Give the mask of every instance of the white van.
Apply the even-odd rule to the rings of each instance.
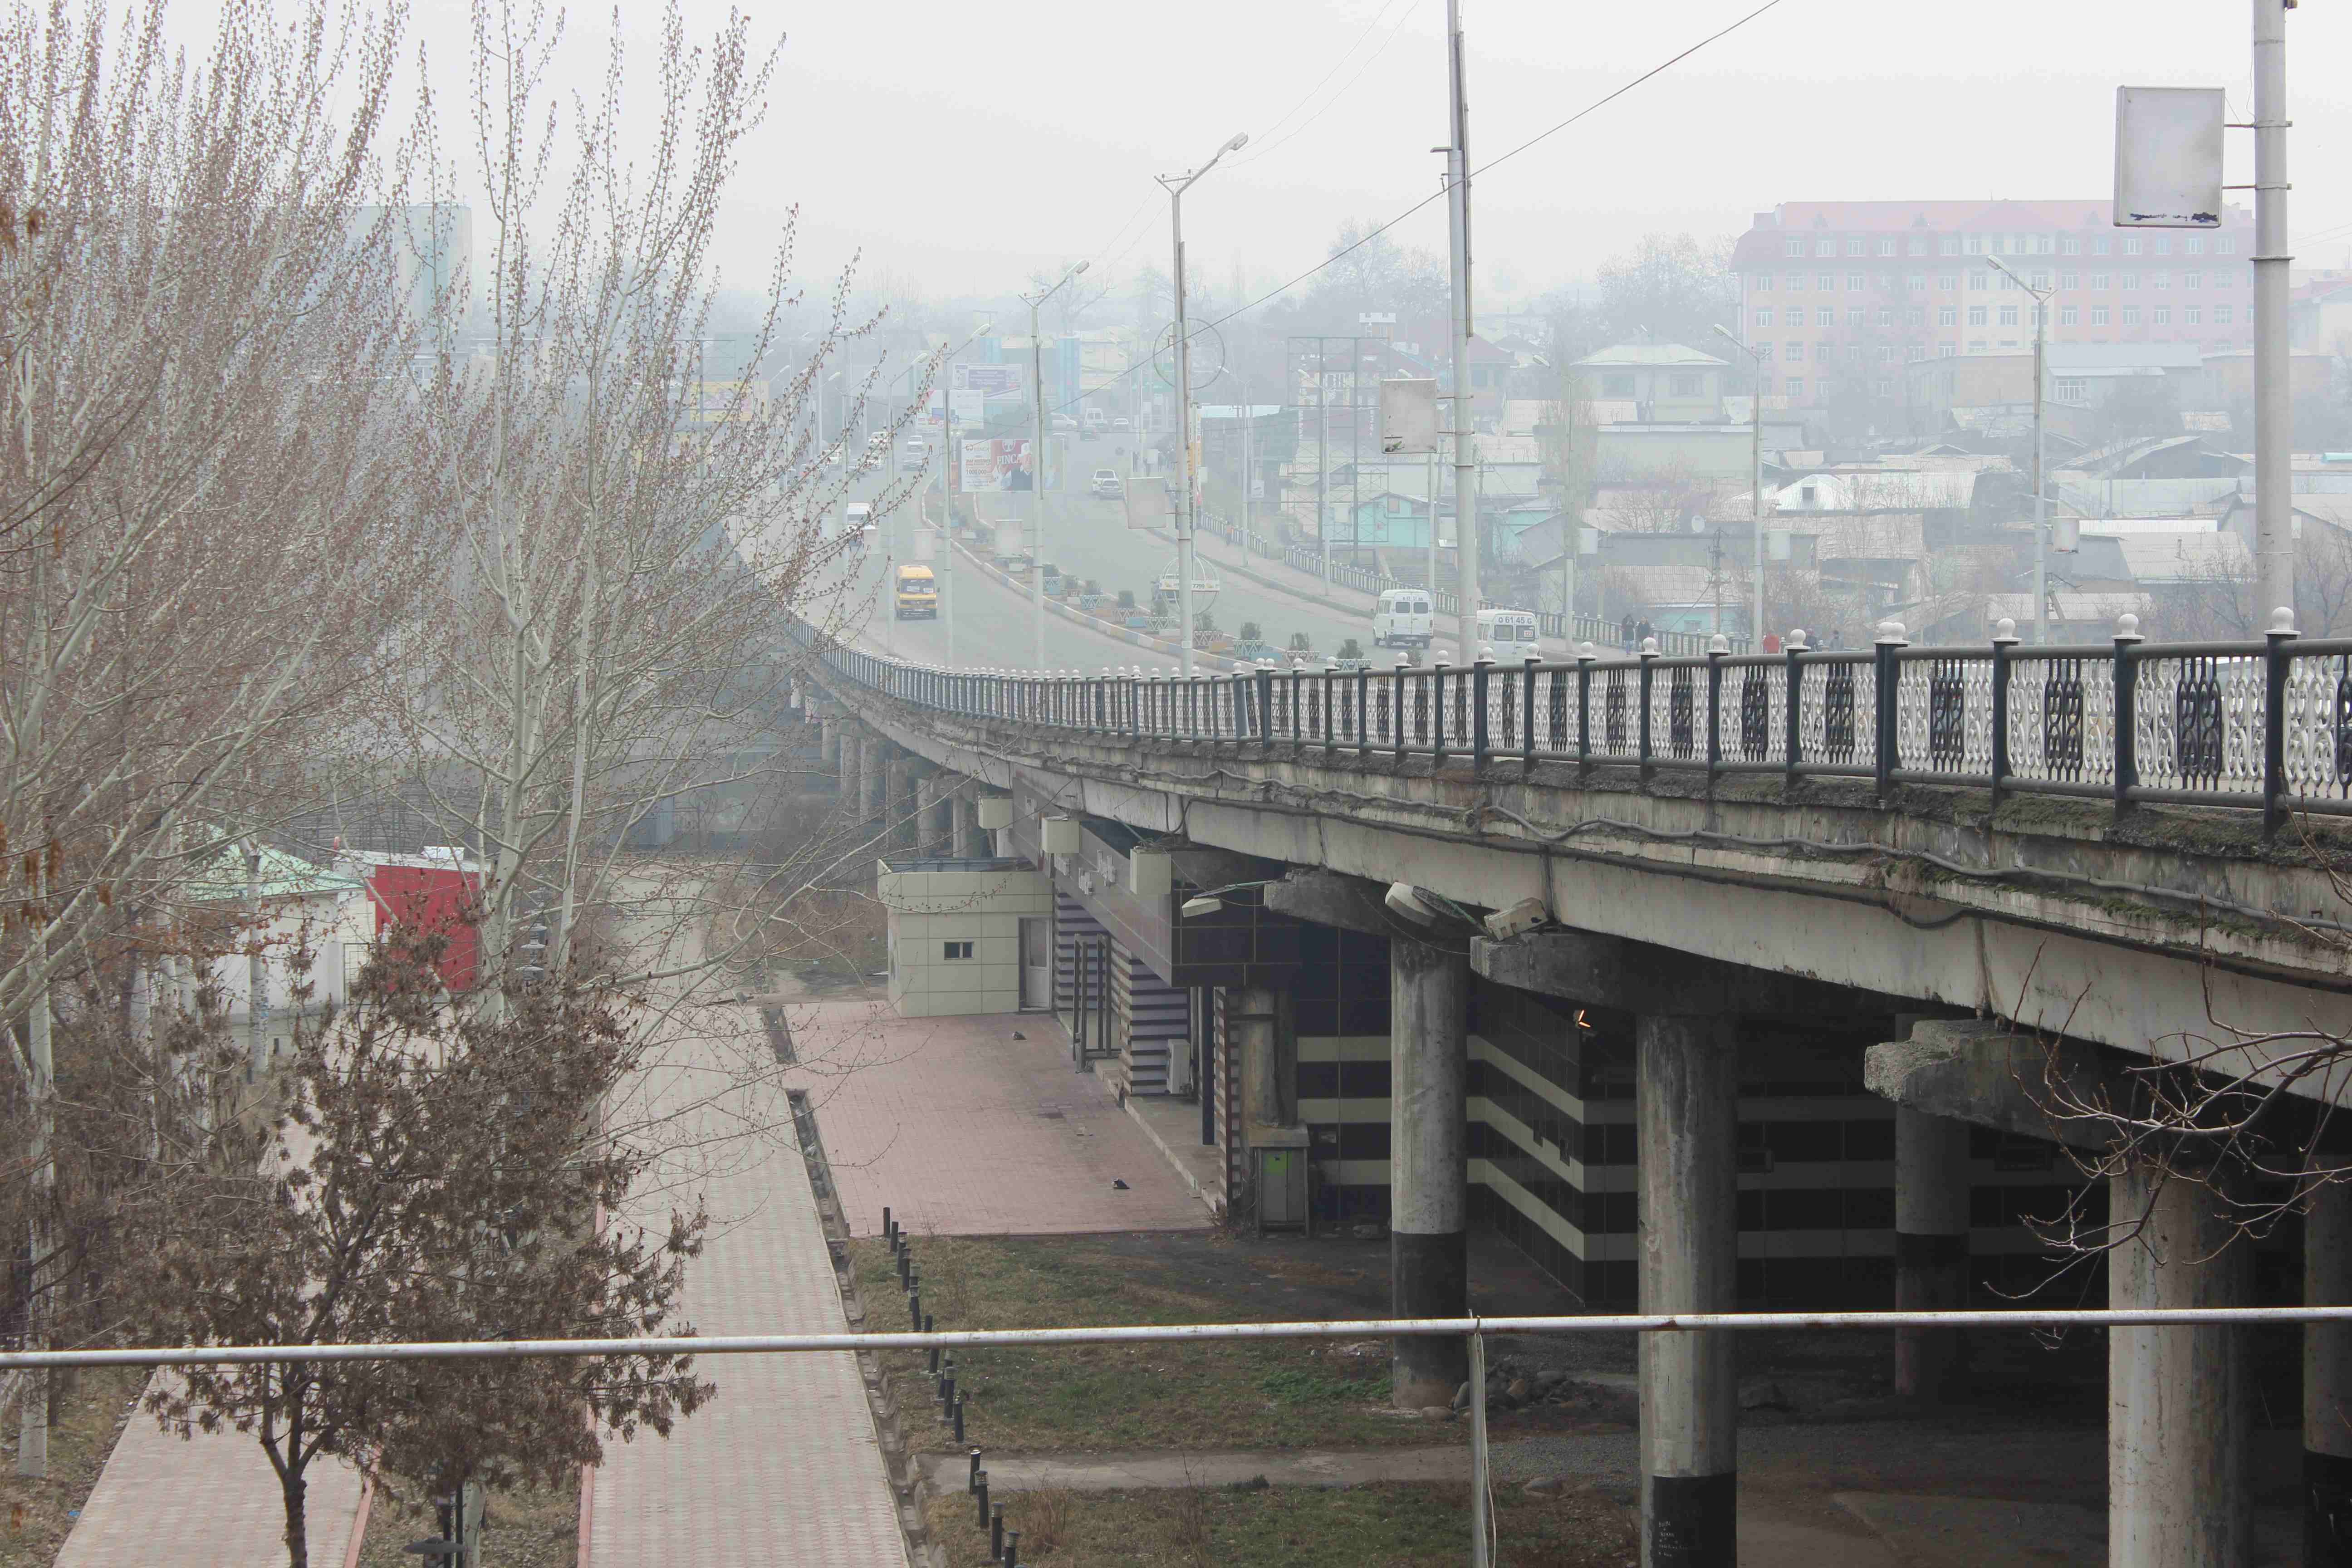
[[[1429,589],[1400,588],[1381,592],[1372,622],[1374,646],[1384,647],[1429,647],[1433,633],[1432,600]]]
[[[863,547],[863,530],[873,521],[873,509],[870,503],[855,501],[847,504],[845,510],[843,525],[845,533],[849,539]]]
[[[902,441],[898,468],[903,472],[920,472],[927,465],[929,454],[928,440],[919,437],[908,437]]]
[[[1538,619],[1533,612],[1504,608],[1482,609],[1477,616],[1478,637],[1483,647],[1490,649],[1497,661],[1517,662],[1538,650]]]

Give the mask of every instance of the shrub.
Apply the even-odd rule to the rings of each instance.
[[[1352,637],[1344,640],[1339,648],[1337,657],[1343,660],[1360,660],[1364,656],[1359,640]]]
[[[1291,636],[1287,646],[1291,651],[1303,653],[1311,649],[1311,644],[1307,635],[1303,632],[1296,632]]]
[[[1254,644],[1261,641],[1261,628],[1258,623],[1251,621],[1242,623],[1239,631],[1240,639],[1244,642]]]

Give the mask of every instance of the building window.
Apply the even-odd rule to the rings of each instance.
[[[1866,310],[1859,307],[1849,307],[1847,310],[1847,325],[1854,327],[1860,327],[1865,325]]]
[[[1672,376],[1672,395],[1677,398],[1692,398],[1703,395],[1704,384],[1702,376],[1696,374],[1678,374]]]
[[[1785,282],[1786,289],[1790,291],[1801,291],[1804,287],[1804,274],[1798,272],[1788,273]]]
[[[1988,324],[1988,307],[1981,304],[1974,304],[1968,308],[1968,324],[1972,327],[1980,327]]]
[[[1992,255],[2006,255],[2009,251],[2009,241],[2006,236],[1998,235],[1990,237],[1990,250]]]
[[[1848,290],[1853,291],[1864,290],[1867,287],[1867,279],[1865,274],[1855,272],[1847,274],[1845,284]]]
[[[1822,238],[1816,242],[1815,254],[1819,257],[1832,257],[1837,254],[1836,241],[1829,238]]]
[[[1925,345],[1916,344],[1906,345],[1906,362],[1916,362],[1925,358]]]
[[[2183,322],[2187,325],[2200,325],[2202,319],[2202,308],[2194,304],[2183,307]]]
[[[2079,323],[2079,307],[2069,304],[2060,307],[2060,325],[2064,326],[2073,326]]]
[[[1817,324],[1822,327],[1830,327],[1835,324],[1835,309],[1829,306],[1822,306],[1816,310]]]
[[[1784,351],[1785,358],[1793,362],[1801,362],[1805,356],[1805,346],[1801,342],[1792,341],[1786,343]]]
[[[1635,396],[1635,377],[1630,373],[1606,374],[1602,378],[1602,395],[1604,398],[1618,399],[1629,399]]]
[[[2102,303],[2091,306],[2091,325],[2103,328],[2110,323],[2110,307]]]
[[[1936,286],[1938,290],[1944,292],[1952,292],[1957,287],[1957,275],[1948,273],[1937,274]]]
[[[1973,291],[1981,291],[1987,289],[1990,274],[1980,271],[1969,274],[1969,289]]]
[[[2157,271],[2152,274],[2152,287],[2158,290],[2167,290],[2170,288],[2171,275],[2168,271]]]
[[[1882,328],[1893,326],[1893,311],[1891,308],[1880,307],[1876,312],[1876,324]]]
[[[2221,236],[2216,238],[2214,248],[2216,254],[2226,255],[2235,254],[2236,247],[2234,236]]]
[[[1835,287],[1835,274],[1823,272],[1817,275],[1815,287],[1818,291],[1833,291]]]
[[[2005,326],[2014,326],[2019,324],[2020,317],[2019,306],[2013,303],[2004,303],[2000,308],[1999,324]]]
[[[2054,380],[2053,385],[2053,398],[2062,403],[2079,405],[2087,401],[2087,382],[2081,378],[2061,377]]]
[[[1984,254],[1985,249],[1984,237],[1978,235],[1966,236],[1966,253],[1971,255]]]
[[[1863,358],[1863,350],[1861,345],[1855,344],[1847,344],[1845,350],[1845,358],[1848,363],[1860,363]]]
[[[2110,288],[2110,274],[2099,272],[2091,274],[2089,286],[2093,291],[2105,291]]]
[[[2141,276],[2138,272],[2127,272],[2121,275],[2121,288],[2126,291],[2136,291],[2140,287]]]
[[[2202,272],[2192,270],[2183,274],[2183,288],[2187,289],[2199,289],[2202,288],[2203,277]]]
[[[2107,255],[2111,253],[2111,237],[2101,235],[2094,237],[2093,252],[2097,255]]]
[[[1948,341],[1938,343],[1938,358],[1957,357],[1957,344]]]
[[[1896,241],[1891,237],[1883,237],[1878,241],[1876,254],[1882,257],[1891,257],[1897,254]]]
[[[2122,325],[2129,327],[2140,325],[2140,309],[2137,306],[2125,306],[2122,314]]]
[[[1906,313],[1906,324],[1912,327],[1919,327],[1925,325],[1925,311],[1923,307],[1914,306],[1909,308]]]
[[[1879,345],[1875,355],[1880,363],[1889,363],[1893,362],[1893,347],[1889,345]]]
[[[1893,394],[1893,384],[1891,380],[1881,379],[1873,384],[1877,395],[1883,398],[1891,397]]]
[[[2047,292],[2051,287],[2051,275],[2047,270],[2036,269],[2031,275],[2031,287],[2037,292]]]
[[[2143,237],[2136,234],[2125,236],[2123,253],[2126,255],[2137,255],[2143,252]]]
[[[1913,293],[1925,293],[1928,282],[1925,274],[1910,274],[1907,279],[1907,289]]]
[[[1751,279],[1751,288],[1757,291],[1770,291],[1774,286],[1773,277],[1769,274],[1759,274]]]
[[[1816,345],[1816,359],[1825,363],[1831,361],[1835,357],[1834,346],[1826,341]]]
[[[2202,235],[2190,235],[2185,238],[2184,249],[2189,255],[2203,254],[2205,247]]]
[[[2063,290],[2074,290],[2079,288],[2079,274],[2071,271],[2062,274],[2060,286]]]
[[[1793,399],[1803,397],[1805,389],[1805,378],[1798,375],[1788,378],[1786,384],[1786,392],[1788,396]]]
[[[2166,305],[2159,305],[2153,308],[2152,314],[2152,324],[2159,326],[2168,326],[2170,322],[2170,308]]]
[[[942,961],[965,961],[972,958],[974,943],[969,941],[958,942],[945,942],[942,945]]]
[[[2159,234],[2153,237],[2153,253],[2159,256],[2170,254],[2171,248],[2170,236]]]
[[[2231,325],[2233,319],[2233,307],[2226,303],[2215,306],[2213,319],[2216,325]]]
[[[1774,310],[1769,307],[1765,307],[1757,310],[1754,313],[1754,326],[1767,328],[1773,326]]]
[[[1969,344],[1969,353],[1972,354],[1980,354],[1988,352],[1988,342],[1983,339],[1971,339]]]
[[[1805,253],[1805,244],[1801,238],[1789,238],[1784,240],[1784,255],[1790,257],[1802,257]]]
[[[2008,273],[2004,271],[1996,275],[1994,286],[1997,289],[2003,291],[2014,291],[2019,286],[2016,280]]]
[[[2220,271],[2215,274],[2214,286],[2218,289],[2235,289],[2238,285],[2238,275],[2232,271]]]
[[[1937,326],[1942,327],[1951,327],[1957,325],[1957,307],[1948,304],[1937,307]]]
[[[1845,254],[1850,257],[1859,257],[1867,254],[1865,241],[1860,237],[1849,237],[1846,242]]]
[[[2068,235],[2061,238],[2061,252],[2066,255],[2076,255],[2081,253],[2081,241],[2079,236]]]
[[[1959,255],[1959,237],[1948,236],[1940,237],[1938,246],[1938,254],[1945,256]]]

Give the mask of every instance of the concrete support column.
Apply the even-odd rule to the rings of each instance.
[[[841,721],[835,717],[820,716],[817,721],[820,731],[820,765],[828,769],[839,769],[841,755]]]
[[[975,807],[968,780],[959,780],[960,786],[949,796],[950,855],[959,858],[980,858],[992,853],[986,836],[977,828]]]
[[[900,854],[912,850],[915,841],[915,815],[916,762],[912,754],[892,748],[887,749],[884,769],[887,794],[881,808],[885,818],[883,838],[887,847]]]
[[[1970,1173],[1969,1125],[1905,1105],[1895,1106],[1895,1310],[1935,1311],[1966,1307],[1969,1288]],[[1895,1385],[1897,1395],[1937,1402],[1956,1395],[1963,1364],[1963,1342],[1959,1330],[1903,1328],[1896,1330]]]
[[[1728,1016],[1644,1014],[1636,1022],[1636,1119],[1638,1143],[1639,1305],[1643,1313],[1723,1311],[1736,1307],[1738,1079],[1734,1033]],[[1675,1332],[1639,1336],[1643,1568],[1727,1568],[1735,1563],[1738,1394],[1732,1336],[1725,1332]]]
[[[937,775],[918,773],[913,782],[911,814],[909,835],[914,854],[927,857],[944,852],[934,844],[929,830],[937,788]]]
[[[837,769],[837,795],[846,811],[855,816],[862,812],[863,768],[864,750],[859,728],[848,720],[836,720],[835,744]]]
[[[2109,1334],[2109,1568],[2236,1568],[2252,1561],[2251,1412],[2243,1330],[2221,1327],[2114,1328]],[[2116,1310],[2234,1307],[2251,1305],[2251,1250],[2221,1214],[2212,1194],[2197,1184],[2138,1166],[2110,1178],[2110,1221],[2121,1239],[2109,1254],[2110,1305]]]
[[[880,737],[869,731],[862,731],[857,738],[856,795],[859,820],[869,824],[882,816],[885,806],[885,782],[883,765],[885,744]]]
[[[959,795],[964,782],[961,775],[940,770],[928,779],[929,787],[924,811],[922,837],[924,854],[952,857],[956,852],[952,804]]]
[[[1471,971],[1467,955],[1395,935],[1390,942],[1391,984],[1391,1281],[1393,1314],[1399,1317],[1459,1317],[1468,1311],[1466,1243],[1468,1215],[1467,1130],[1467,1011]],[[1407,1338],[1394,1345],[1394,1402],[1402,1409],[1449,1405],[1467,1374],[1467,1345],[1454,1338]]]
[[[1278,1028],[1278,999],[1271,987],[1247,986],[1234,989],[1228,998],[1226,1019],[1228,1045],[1240,1062],[1241,1119],[1245,1131],[1282,1126],[1284,1119]]]
[[[2333,1323],[2305,1325],[2304,1331],[2305,1564],[2309,1568],[2352,1568],[2352,1327]],[[2352,1191],[2338,1183],[2321,1184],[2310,1198],[2305,1230],[2305,1304],[2312,1306],[2352,1305]]]

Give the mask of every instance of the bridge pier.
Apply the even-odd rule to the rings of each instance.
[[[856,795],[858,819],[861,824],[871,824],[883,814],[885,807],[885,780],[883,771],[884,741],[871,731],[862,731],[857,737]]]
[[[951,856],[955,851],[951,802],[961,784],[961,775],[937,769],[924,779],[920,819],[920,852],[928,856]]]
[[[1726,1311],[1737,1307],[1738,1230],[1738,1065],[1733,1021],[1725,1014],[1644,1013],[1637,1016],[1635,1079],[1640,1311],[1646,1313]],[[1727,1568],[1736,1562],[1738,1388],[1733,1338],[1727,1331],[1642,1334],[1638,1355],[1644,1568]]]
[[[837,716],[823,715],[818,718],[820,732],[820,764],[826,769],[838,770],[841,761],[841,738],[844,721]]]
[[[1392,1307],[1398,1317],[1456,1317],[1468,1311],[1467,1030],[1470,970],[1466,954],[1391,934],[1391,1249]],[[1410,1338],[1398,1341],[1393,1352],[1393,1400],[1406,1409],[1449,1404],[1468,1373],[1466,1345],[1454,1338]]]
[[[957,785],[949,797],[950,855],[958,858],[984,858],[993,852],[985,836],[977,826],[971,780],[959,776]]]
[[[915,848],[916,791],[918,775],[914,755],[891,747],[886,749],[884,770],[886,795],[881,808],[885,819],[881,835],[886,848],[892,853],[908,853]]]
[[[1969,1289],[1971,1171],[1968,1124],[1898,1103],[1895,1125],[1895,1308],[1899,1310],[1957,1310],[1968,1305]],[[1905,1328],[1895,1331],[1895,1391],[1900,1396],[1938,1403],[1953,1395],[1963,1366],[1964,1340],[1958,1330]],[[1907,1037],[1919,1019],[1898,1015],[1897,1029]]]
[[[2221,1327],[2111,1329],[2108,1375],[2109,1568],[2232,1568],[2252,1560],[2251,1399],[2246,1331]],[[2108,1152],[2111,1135],[2090,1119],[2053,1120],[2042,1105],[2055,1091],[2076,1102],[2111,1104],[2124,1116],[2147,1108],[2146,1079],[2111,1068],[2085,1047],[2008,1031],[1997,1022],[1957,1021],[1917,1024],[1908,1039],[1870,1047],[1865,1059],[1866,1085],[1903,1108],[2067,1143],[2099,1154]],[[2119,1310],[2251,1305],[2252,1252],[2207,1186],[2137,1158],[2109,1179],[2109,1306]],[[2332,1394],[2309,1387],[2305,1403]]]
[[[2352,1568],[2352,1325],[2314,1323],[2305,1327],[2303,1403],[2305,1568]],[[2352,1305],[2352,1192],[2340,1183],[2320,1185],[2310,1198],[2305,1224],[2305,1302],[2309,1305]]]

